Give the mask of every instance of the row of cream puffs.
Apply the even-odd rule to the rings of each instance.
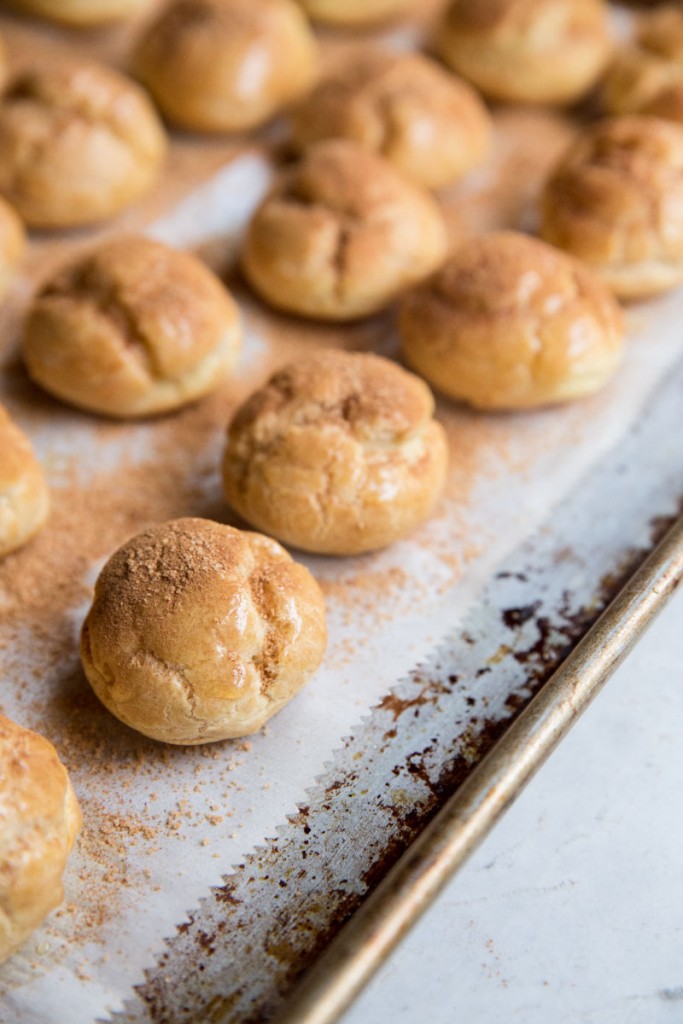
[[[316,69],[315,42],[291,0],[175,0],[170,0],[143,33],[132,62],[170,121],[197,130],[237,130],[264,120],[311,84]],[[597,82],[614,48],[605,0],[503,0],[487,5],[475,0],[453,0],[435,31],[432,46],[445,62],[490,98],[515,102],[550,103],[575,102]],[[608,113],[642,112],[662,114],[671,107],[670,85],[679,86],[683,19],[680,9],[671,5],[647,17],[637,35],[637,49],[617,58],[605,90]],[[16,0],[16,7],[69,21],[106,20],[131,13],[141,0]],[[342,24],[368,22],[408,10],[407,0],[361,0],[310,0],[302,5],[308,14]],[[244,88],[245,73],[258,44],[261,62],[258,87]]]
[[[173,0],[138,45],[133,65],[168,119],[180,126],[203,131],[238,131],[258,126],[292,104],[292,140],[299,150],[325,138],[346,138],[382,155],[418,184],[435,189],[453,183],[486,158],[491,134],[490,119],[475,90],[425,56],[371,52],[356,57],[310,92],[316,75],[315,42],[293,0],[265,0],[257,6],[246,0]],[[0,97],[0,190],[31,227],[54,228],[90,223],[113,216],[145,193],[157,179],[166,151],[165,132],[143,90],[111,69],[90,64],[28,71],[13,79]],[[500,73],[513,40],[539,48],[536,76],[542,82],[541,64],[562,74],[562,65],[550,47],[541,14],[544,4],[528,6],[518,0],[478,14],[455,5],[448,19],[469,57],[479,52],[470,35],[485,32],[498,40],[483,65]],[[565,0],[547,0],[561,9],[562,18],[548,19],[554,31],[567,22],[569,35],[581,41],[592,36],[585,28],[585,10],[597,0],[562,6]],[[641,108],[665,114],[672,94],[658,106],[625,98],[627,87],[608,87],[605,92],[610,109]],[[511,68],[512,79],[520,85],[517,99],[552,102],[552,91],[522,90],[522,77]],[[449,63],[490,95],[498,95],[481,78],[452,59]],[[664,32],[659,21],[642,38],[653,48]],[[558,47],[575,70],[583,66],[567,45]],[[679,32],[683,37],[683,14],[665,11]],[[259,62],[258,82],[247,74],[257,54]],[[669,53],[666,67],[680,67]],[[531,72],[526,53],[522,63]]]
[[[404,356],[439,391],[483,409],[520,409],[570,400],[603,387],[619,363],[622,338],[621,316],[608,284],[621,296],[652,294],[678,283],[683,276],[683,128],[654,118],[623,118],[598,124],[585,133],[550,179],[544,196],[542,226],[545,237],[582,258],[582,263],[539,240],[504,232],[469,241],[445,261],[445,234],[436,203],[380,159],[349,142],[331,141],[311,148],[302,162],[285,172],[254,217],[244,248],[242,264],[254,288],[274,305],[302,315],[342,321],[375,312],[403,293],[399,319]],[[122,237],[110,241],[47,281],[28,311],[23,338],[24,360],[33,379],[56,397],[93,412],[122,417],[149,415],[174,409],[216,388],[236,359],[241,339],[237,307],[223,286],[198,259],[147,239]],[[329,541],[294,532],[249,506],[280,507],[279,501],[246,497],[227,473],[226,486],[230,500],[245,518],[287,542],[313,550],[331,552]],[[337,554],[390,544],[413,524],[396,533],[338,542]],[[239,438],[233,429],[233,456],[264,461],[252,438]],[[232,465],[232,476],[243,483],[250,479],[248,467]]]

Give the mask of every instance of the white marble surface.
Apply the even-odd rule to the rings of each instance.
[[[472,859],[400,947],[345,1018],[343,1024],[396,1024],[400,1022],[491,1024],[667,1024],[683,1020],[683,589],[671,602],[589,710]]]

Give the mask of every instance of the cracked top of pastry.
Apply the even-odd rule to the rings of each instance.
[[[400,325],[404,351],[408,362],[438,389],[478,407],[490,409],[518,409],[569,400],[599,389],[613,373],[620,359],[623,329],[619,306],[603,282],[580,263],[536,239],[512,232],[499,232],[471,240],[461,247],[434,277],[406,297],[401,308]]]
[[[216,387],[237,356],[240,334],[238,309],[227,291],[209,269],[193,255],[140,236],[117,236],[80,260],[62,270],[43,286],[29,312],[24,329],[23,352],[29,373],[36,382],[61,399],[82,408],[114,416],[148,415],[176,407]]]
[[[683,279],[683,126],[653,117],[625,116],[603,121],[584,130],[573,143],[552,174],[543,194],[541,233],[546,240],[594,266],[621,297],[637,297],[652,294],[672,286]]]
[[[166,150],[165,134],[149,99],[136,84],[103,65],[66,62],[57,66],[27,71],[12,79],[0,98],[0,190],[30,226],[49,228],[67,227],[90,223],[116,214],[146,191],[156,178]]]
[[[430,513],[443,487],[447,457],[443,428],[433,419],[434,400],[426,383],[385,358],[368,354],[336,351],[313,355],[279,371],[241,407],[231,423],[223,467],[226,496],[236,510],[251,523],[300,548],[320,553],[351,554],[383,547],[406,534]]]
[[[97,581],[93,604],[83,627],[81,653],[87,677],[102,702],[124,723],[155,739],[178,744],[196,744],[245,735],[258,729],[293,696],[322,661],[326,640],[324,603],[319,587],[309,572],[270,538],[206,520],[187,518],[156,525],[130,540],[109,559]]]
[[[398,173],[390,164],[352,141],[328,140],[312,146],[299,163],[284,172],[253,217],[241,259],[247,276],[260,295],[276,307],[307,316],[335,320],[352,319],[379,311],[405,288],[432,272],[445,256],[446,234],[441,212],[431,196]]]
[[[295,140],[300,149],[325,138],[348,138],[385,157],[412,180],[429,188],[437,188],[455,181],[483,160],[490,142],[490,120],[483,103],[473,88],[421,54],[395,54],[387,51],[369,50],[358,55],[341,67],[337,73],[322,81],[292,113]]]

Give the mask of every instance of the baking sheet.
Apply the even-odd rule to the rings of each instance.
[[[34,285],[65,253],[92,242],[92,232],[35,241],[15,300],[3,314],[4,367],[0,397],[35,441],[54,490],[54,509],[46,532],[0,568],[2,711],[51,737],[69,767],[87,822],[68,872],[66,904],[0,972],[2,1019],[10,1022],[91,1021],[121,1009],[148,967],[156,977],[165,940],[233,866],[243,864],[307,803],[311,789],[350,735],[368,735],[361,724],[392,712],[392,690],[469,613],[496,568],[578,485],[586,471],[623,440],[681,361],[681,295],[628,311],[630,337],[625,365],[606,393],[568,408],[514,416],[482,416],[441,402],[438,413],[448,432],[452,464],[447,493],[435,517],[406,541],[376,555],[344,560],[304,558],[326,590],[331,642],[325,665],[307,689],[255,738],[188,750],[160,747],[113,721],[90,693],[77,664],[77,634],[97,570],[114,547],[152,521],[179,515],[202,515],[233,522],[221,496],[218,469],[225,425],[236,404],[276,366],[315,346],[341,345],[395,355],[396,335],[391,314],[345,329],[308,325],[268,312],[249,294],[230,264],[243,226],[270,179],[273,136],[250,146],[177,139],[165,185],[149,204],[123,218],[126,228],[141,227],[166,242],[194,247],[227,276],[242,306],[247,341],[236,376],[220,393],[176,416],[142,424],[112,424],[70,411],[32,388],[15,356],[20,311]],[[488,226],[532,226],[536,192],[546,168],[574,132],[574,124],[550,113],[500,111],[497,115],[497,150],[491,165],[443,198],[453,241]],[[35,50],[36,29],[0,19],[17,52]],[[477,692],[465,694],[459,729],[467,733],[476,703]],[[504,708],[511,680],[502,675],[488,701]],[[407,788],[391,812],[408,818],[413,796]],[[360,896],[369,883],[357,866],[350,890]],[[443,741],[451,742],[452,720],[434,722]],[[387,762],[371,768],[375,785],[384,787]],[[72,46],[71,38],[52,31],[50,44]],[[151,997],[127,1013],[153,1013]],[[278,962],[292,968],[283,950]]]

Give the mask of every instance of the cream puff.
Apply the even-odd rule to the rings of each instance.
[[[596,82],[607,64],[612,48],[607,4],[601,0],[452,0],[438,29],[434,42],[435,48],[447,64],[492,99],[513,102],[551,104],[568,104],[580,99]]]
[[[304,316],[342,322],[383,310],[405,289],[431,273],[446,255],[446,232],[441,212],[432,197],[399,174],[388,162],[349,140],[329,140],[310,147],[298,164],[284,171],[250,222],[242,254],[242,267],[250,283],[262,298],[277,308]]]
[[[500,232],[473,239],[456,252],[433,278],[404,298],[400,313],[400,333],[406,362],[441,392],[484,410],[514,410],[564,402],[593,393],[604,386],[616,370],[621,356],[623,328],[619,305],[602,281],[584,266],[537,239],[511,232]]]
[[[443,428],[434,418],[434,399],[423,381],[388,360],[375,355],[332,351],[312,355],[279,371],[238,410],[230,425],[223,465],[224,490],[229,503],[247,522],[295,547],[320,554],[349,555],[380,549],[405,536],[430,515],[443,489],[447,467],[447,447]]]
[[[414,182],[428,188],[440,188],[456,181],[485,160],[490,144],[491,124],[486,108],[474,90],[428,58],[418,54],[396,54],[386,51],[368,51],[343,65],[338,73],[324,80],[292,113],[293,135],[299,150],[324,139],[343,138],[351,140],[384,157]]]
[[[166,151],[165,134],[150,101],[139,87],[111,69],[93,64],[63,64],[57,67],[28,71],[13,79],[0,97],[0,191],[31,228],[60,228],[83,225],[112,217],[146,193],[157,177]]]
[[[683,281],[683,126],[653,117],[630,116],[603,121],[586,129],[573,144],[548,181],[542,198],[541,233],[548,242],[583,260],[596,270],[619,297],[630,299],[649,296],[673,287]]]
[[[152,94],[165,117],[179,127],[200,132],[233,132],[249,130],[264,123],[301,96],[311,87],[317,72],[317,46],[303,13],[293,0],[176,0],[171,0],[144,33],[137,46],[133,62],[134,71]]]
[[[197,257],[143,237],[116,236],[73,264],[60,271],[42,287],[28,311],[23,334],[23,358],[32,380],[63,401],[89,411],[119,418],[146,416],[173,410],[218,388],[235,362],[242,342],[238,307],[217,277]]]
[[[93,602],[82,629],[81,655],[85,673],[99,699],[122,722],[151,738],[173,744],[194,745],[247,735],[258,730],[300,690],[322,661],[326,643],[325,607],[320,588],[308,570],[296,562],[272,539],[202,519],[179,519],[154,526],[125,543],[108,561],[97,580]]]

